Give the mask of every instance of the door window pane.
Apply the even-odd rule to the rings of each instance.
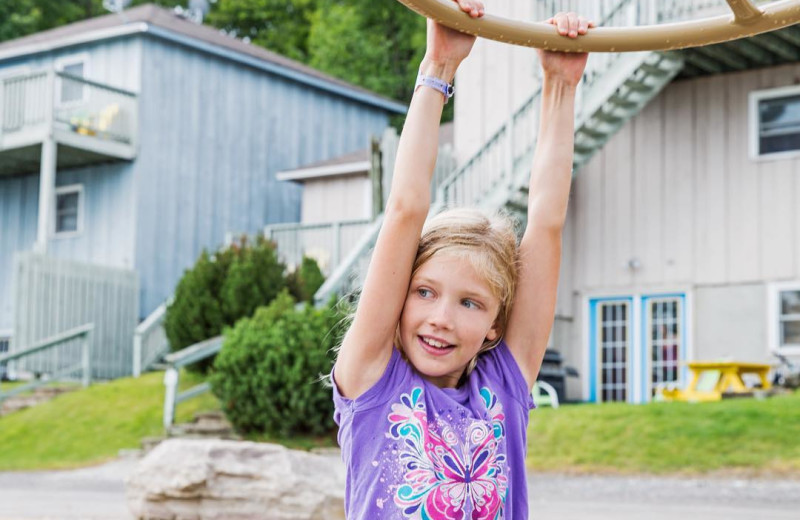
[[[650,301],[647,310],[650,333],[651,395],[653,395],[665,386],[679,382],[679,364],[681,357],[682,346],[681,321],[681,299],[669,298],[671,299],[654,299]]]
[[[610,302],[600,304],[600,365],[600,390],[601,400],[605,402],[614,401],[627,401],[628,368],[627,364],[629,315],[629,306],[627,302]]]

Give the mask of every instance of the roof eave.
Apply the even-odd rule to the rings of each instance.
[[[238,62],[325,91],[398,114],[405,114],[408,108],[401,103],[357,91],[317,78],[247,55],[168,30],[148,22],[133,23],[95,30],[50,41],[37,43],[0,51],[0,62],[24,56],[49,52],[56,49],[88,43],[95,41],[120,37],[143,33],[148,33],[166,40]]]
[[[364,173],[369,171],[371,165],[370,161],[357,161],[357,162],[315,167],[281,171],[276,174],[276,180],[301,182],[320,178],[324,178],[336,176],[352,175]]]

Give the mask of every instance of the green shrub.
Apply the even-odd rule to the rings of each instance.
[[[238,246],[233,246],[229,250],[233,252],[233,258],[221,289],[222,308],[228,325],[233,325],[239,318],[251,316],[257,307],[269,304],[286,285],[284,277],[285,265],[279,262],[275,245],[271,242],[259,236],[252,246],[243,238]]]
[[[320,379],[329,374],[334,360],[333,348],[340,340],[343,327],[341,314],[331,306],[319,308],[308,305],[301,309],[295,309],[294,300],[284,291],[267,307],[259,308],[252,318],[240,320],[233,328],[227,331],[223,347],[216,359],[210,380],[214,394],[218,396],[229,419],[240,433],[265,433],[284,436],[303,433],[320,435],[333,429],[331,388]]]
[[[287,286],[293,297],[297,300],[312,303],[314,295],[324,282],[325,278],[316,261],[312,258],[304,256],[301,265],[294,271],[288,274],[286,278]]]
[[[267,305],[287,285],[283,275],[285,268],[278,260],[274,244],[262,238],[257,239],[252,245],[243,237],[240,242],[217,252],[213,256],[204,251],[195,265],[184,273],[176,288],[173,301],[168,307],[165,317],[164,327],[172,351],[178,351],[186,347],[221,334],[224,327],[231,326],[240,318],[250,316],[258,306]],[[192,370],[206,371],[213,360],[204,360],[191,366]]]

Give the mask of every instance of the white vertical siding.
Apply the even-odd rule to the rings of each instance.
[[[13,328],[13,255],[15,251],[22,251],[31,248],[36,239],[37,220],[38,182],[38,176],[21,176],[10,178],[0,178],[0,330],[8,330]]]
[[[302,201],[302,211],[301,222],[306,223],[317,223],[346,220],[367,219],[372,218],[371,195],[371,185],[369,177],[364,174],[355,175],[339,176],[329,178],[321,178],[304,182]]]
[[[634,130],[633,152],[630,156],[634,166],[635,176],[633,180],[632,199],[631,204],[634,209],[634,215],[632,220],[633,232],[632,255],[641,262],[635,276],[638,284],[654,284],[663,278],[664,265],[661,261],[666,253],[662,243],[663,215],[661,193],[665,183],[664,158],[666,153],[661,146],[646,147],[646,143],[661,143],[663,139],[663,126],[664,108],[661,98],[657,98],[642,110]]]
[[[745,283],[800,277],[797,258],[800,205],[796,204],[800,171],[798,159],[755,161],[748,158],[748,95],[752,90],[789,84],[800,71],[800,64],[673,83],[621,131],[576,175],[573,217],[576,221],[576,258],[574,276],[578,290],[608,289],[673,284]],[[639,258],[641,265],[632,278],[620,270],[629,258]]]
[[[726,117],[727,109],[724,87],[725,76],[715,76],[694,81],[694,102],[697,107],[707,107],[707,110],[695,110],[693,116],[695,128],[694,138],[695,186],[695,220],[694,247],[695,275],[708,283],[722,283],[726,278],[726,271],[719,267],[726,264],[728,238],[725,232],[729,208],[725,194],[728,156],[725,152],[727,139]]]
[[[138,305],[138,277],[134,271],[62,260],[30,253],[21,253],[15,257],[15,314],[13,350],[22,350],[44,339],[82,325],[94,324],[91,341],[92,377],[109,379],[130,375],[132,368],[132,336],[137,323]],[[69,347],[66,351],[60,347],[18,362],[21,369],[34,372],[53,373],[79,361],[80,351]],[[64,356],[73,358],[65,361]]]
[[[575,244],[565,262],[577,296],[567,315],[573,318],[571,334],[561,332],[560,336],[573,338],[564,351],[568,359],[577,360],[586,348],[581,337],[584,297],[588,295],[643,294],[662,291],[689,290],[696,300],[690,317],[695,358],[705,359],[721,357],[768,362],[765,283],[775,281],[800,279],[800,159],[752,160],[748,155],[748,95],[755,90],[795,84],[800,72],[799,64],[676,82],[669,86],[620,132],[577,175],[567,224]],[[642,265],[628,277],[621,266],[629,258],[638,258]]]
[[[728,157],[726,168],[726,186],[722,193],[726,193],[731,208],[726,227],[728,243],[727,267],[726,282],[737,281],[757,281],[760,277],[760,239],[759,235],[760,221],[760,184],[759,165],[748,158],[748,128],[747,97],[749,93],[759,88],[758,71],[728,76],[728,81],[720,87],[717,95],[725,95],[727,99],[727,120],[725,126],[728,138],[724,151]]]

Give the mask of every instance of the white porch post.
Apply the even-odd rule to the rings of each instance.
[[[53,118],[55,90],[55,70],[50,70],[48,74],[46,94],[46,124],[47,132],[43,141],[41,155],[37,238],[34,250],[41,254],[46,253],[49,230],[53,217],[54,206],[55,178],[57,151],[53,133]]]

